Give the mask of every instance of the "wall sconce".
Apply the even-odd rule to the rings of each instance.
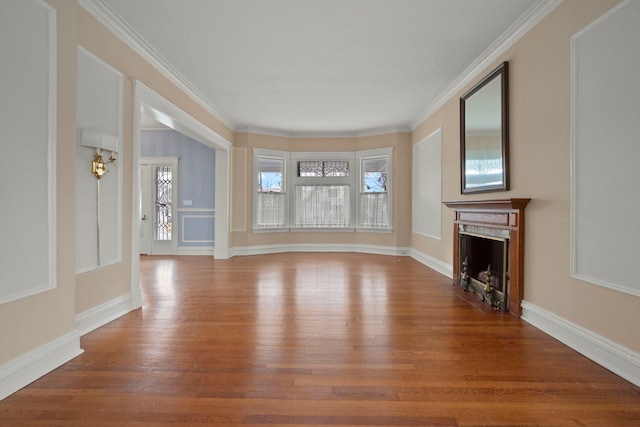
[[[80,145],[86,147],[95,148],[96,152],[91,163],[91,171],[98,181],[96,181],[96,262],[99,267],[101,264],[100,241],[100,211],[100,180],[107,171],[107,165],[116,162],[115,154],[118,152],[118,137],[101,131],[86,129],[82,129],[80,137]],[[103,159],[103,150],[111,153],[106,162]]]
[[[118,152],[118,137],[101,131],[86,129],[81,129],[81,138],[80,145],[87,147],[96,148],[96,154],[95,154],[91,164],[91,171],[96,178],[100,180],[107,171],[107,165],[116,162],[115,154]],[[102,155],[104,150],[111,152],[110,156],[106,162],[104,161]]]
[[[96,152],[92,161],[91,170],[93,174],[97,179],[101,179],[104,174],[108,172],[106,168],[107,164],[115,163],[116,159],[112,153],[107,162],[104,162],[102,155],[99,149],[97,150],[100,152]]]

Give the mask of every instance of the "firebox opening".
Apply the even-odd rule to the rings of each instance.
[[[465,272],[467,277],[461,277],[462,287],[481,296],[490,304],[501,310],[507,309],[508,305],[507,267],[508,263],[508,239],[491,236],[482,236],[470,233],[460,232],[460,271]]]

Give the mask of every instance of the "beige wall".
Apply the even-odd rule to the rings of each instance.
[[[124,91],[123,152],[120,159],[123,163],[123,233],[122,262],[96,271],[80,275],[76,278],[76,312],[80,313],[98,305],[130,292],[131,264],[132,191],[133,125],[133,81],[138,80],[225,138],[232,140],[234,134],[217,119],[202,108],[99,23],[87,12],[82,8],[78,8],[78,22],[77,43],[116,69],[124,74]]]
[[[397,133],[363,137],[341,138],[294,138],[247,133],[237,133],[234,142],[234,156],[247,156],[233,162],[235,168],[232,172],[235,184],[232,193],[232,210],[231,214],[232,230],[244,230],[232,232],[231,247],[247,247],[269,245],[319,244],[346,245],[354,244],[393,247],[408,247],[409,243],[411,212],[411,141],[409,133]],[[359,151],[359,150],[394,147],[393,182],[394,194],[393,233],[353,232],[320,233],[316,232],[280,232],[252,233],[253,192],[253,148],[299,152]]]
[[[510,86],[510,125],[511,191],[468,196],[461,196],[459,188],[459,125],[458,96],[451,100],[415,130],[413,137],[414,144],[439,127],[443,127],[443,200],[515,197],[529,197],[533,200],[526,209],[525,282],[525,300],[635,351],[640,351],[640,341],[633,325],[640,324],[640,299],[635,297],[570,278],[570,37],[620,2],[616,0],[587,1],[567,0],[535,27],[457,95],[462,93],[500,62],[509,60]],[[452,212],[445,208],[443,212],[443,241],[436,241],[416,235],[412,235],[412,247],[449,263],[452,261]]]
[[[76,315],[120,296],[127,295],[131,292],[132,165],[133,117],[133,81],[138,80],[225,138],[232,140],[234,133],[185,94],[101,25],[74,0],[46,0],[57,12],[57,76],[58,80],[57,105],[57,289],[2,305],[0,315],[0,365],[74,331]],[[123,164],[123,185],[122,262],[96,271],[75,276],[75,233],[76,87],[76,64],[77,46],[81,46],[117,70],[124,74],[124,107],[122,152],[118,158]]]

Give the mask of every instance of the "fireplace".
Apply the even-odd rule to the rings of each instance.
[[[508,258],[507,253],[509,241],[508,237],[502,238],[478,234],[464,230],[459,230],[459,259],[462,263],[460,270],[459,285],[466,291],[471,291],[481,297],[483,301],[501,311],[506,311],[508,302],[508,290],[506,286],[508,274]]]
[[[444,202],[455,211],[454,230],[453,278],[454,284],[469,292],[477,294],[480,300],[498,310],[506,311],[515,316],[520,316],[524,285],[524,210],[531,199],[512,199]]]

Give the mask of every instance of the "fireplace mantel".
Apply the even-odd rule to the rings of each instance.
[[[531,199],[525,198],[509,198],[507,199],[475,200],[464,200],[444,202],[445,205],[454,210],[455,214],[453,234],[454,251],[453,258],[453,276],[454,284],[459,284],[461,268],[460,252],[460,226],[469,225],[504,230],[509,234],[509,248],[508,283],[509,295],[508,312],[515,316],[521,316],[521,303],[523,298],[524,282],[524,241],[525,219],[524,210]]]

